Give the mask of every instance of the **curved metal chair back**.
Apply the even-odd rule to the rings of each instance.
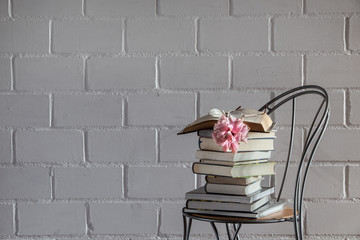
[[[286,163],[282,181],[277,198],[277,202],[280,200],[284,185],[287,176],[289,164],[292,157],[293,149],[296,118],[296,103],[297,99],[307,97],[311,95],[316,95],[320,97],[321,101],[317,110],[314,116],[310,127],[306,134],[304,146],[301,155],[299,158],[297,173],[295,181],[293,205],[294,215],[294,224],[296,239],[303,239],[302,236],[303,221],[302,216],[303,196],[309,168],[320,141],[322,138],[329,121],[330,111],[328,94],[324,88],[314,85],[307,85],[292,89],[283,93],[269,101],[269,102],[260,108],[259,111],[264,111],[270,115],[287,102],[292,102],[291,123],[290,139]]]

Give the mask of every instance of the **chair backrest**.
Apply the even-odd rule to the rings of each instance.
[[[292,158],[293,152],[296,116],[296,105],[297,99],[307,98],[311,95],[315,95],[321,98],[319,105],[314,104],[313,106],[315,110],[314,116],[307,116],[312,120],[309,128],[306,134],[302,152],[299,157],[296,179],[295,180],[293,205],[294,211],[294,216],[295,231],[298,240],[302,238],[297,231],[302,229],[302,214],[303,196],[309,168],[320,141],[324,133],[328,123],[330,114],[329,100],[328,95],[325,89],[319,86],[313,85],[307,85],[299,87],[287,91],[274,98],[259,109],[259,111],[264,111],[270,115],[286,103],[291,102],[292,104],[291,119],[291,127],[289,145],[286,163],[283,176],[277,198],[279,202],[287,176],[290,161]]]

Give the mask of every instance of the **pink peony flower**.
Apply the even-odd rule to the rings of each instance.
[[[214,141],[222,147],[223,151],[228,151],[229,149],[234,153],[236,153],[239,147],[239,141],[247,142],[247,136],[250,129],[241,119],[232,117],[227,117],[222,115],[218,121],[214,126],[212,137]]]

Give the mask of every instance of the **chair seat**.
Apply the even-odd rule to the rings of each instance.
[[[284,209],[275,213],[269,215],[265,217],[257,219],[249,218],[230,217],[222,216],[210,215],[196,214],[192,214],[184,213],[187,217],[194,218],[198,220],[211,222],[232,223],[265,223],[280,222],[292,220],[293,216],[293,208],[287,207],[284,208]]]

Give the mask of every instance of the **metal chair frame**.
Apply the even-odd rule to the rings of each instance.
[[[296,179],[294,188],[293,207],[293,217],[285,219],[267,220],[245,219],[234,220],[233,218],[218,220],[205,217],[207,216],[186,213],[182,212],[184,225],[183,239],[188,240],[190,233],[192,221],[193,219],[210,223],[217,239],[220,240],[217,228],[215,223],[224,223],[226,226],[227,235],[229,240],[238,240],[238,233],[243,223],[244,224],[260,224],[280,222],[293,222],[296,240],[303,240],[303,199],[306,181],[310,166],[320,141],[323,136],[329,121],[330,111],[329,97],[325,89],[316,85],[305,85],[287,91],[274,98],[259,109],[259,111],[264,111],[270,115],[277,109],[287,102],[292,101],[292,115],[290,137],[287,159],[284,171],[284,174],[276,201],[280,200],[287,174],[290,161],[292,157],[295,130],[296,114],[296,102],[297,98],[312,95],[319,95],[322,99],[320,105],[315,114],[312,122],[307,134],[305,142],[298,165]],[[235,233],[231,237],[229,225],[233,225],[234,231]]]

